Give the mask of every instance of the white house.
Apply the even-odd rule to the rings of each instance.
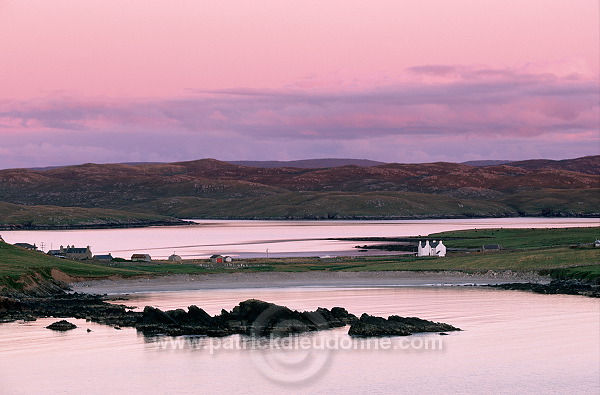
[[[417,256],[431,256],[444,257],[446,254],[446,247],[441,240],[437,241],[433,240],[430,244],[429,239],[424,241],[418,241],[418,247]]]

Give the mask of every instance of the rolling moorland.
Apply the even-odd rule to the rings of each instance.
[[[372,164],[314,168],[303,161],[303,167],[267,167],[245,166],[209,159],[163,164],[89,164],[43,169],[0,169],[0,228],[30,228],[116,226],[180,223],[176,219],[189,218],[261,219],[398,219],[533,216],[581,216],[592,217],[600,215],[600,155],[567,160],[532,160],[485,166],[439,162],[423,164]]]

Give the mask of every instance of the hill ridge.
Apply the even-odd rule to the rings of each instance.
[[[203,217],[240,218],[422,218],[534,215],[594,216],[598,214],[600,203],[600,155],[559,161],[537,160],[487,166],[472,166],[467,164],[444,162],[417,164],[386,163],[373,166],[348,165],[328,168],[262,167],[248,167],[208,158],[196,160],[161,164],[86,164],[43,170],[17,169],[0,170],[0,202],[24,205],[72,207],[95,209],[110,209],[183,218]]]

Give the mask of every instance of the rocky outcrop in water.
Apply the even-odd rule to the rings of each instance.
[[[407,336],[414,333],[427,332],[437,332],[460,331],[460,329],[448,324],[435,322],[413,317],[402,317],[393,315],[388,317],[388,319],[369,315],[365,313],[360,318],[351,325],[348,334],[352,336],[368,337],[385,336]]]
[[[414,317],[406,318],[392,315],[387,319],[363,314],[360,319],[342,307],[320,308],[313,311],[299,311],[275,304],[253,299],[241,302],[230,311],[222,310],[220,314],[212,316],[197,306],[191,306],[186,310],[180,309],[165,311],[147,305],[142,312],[135,312],[126,306],[106,302],[100,295],[62,293],[47,297],[0,297],[0,322],[8,322],[18,320],[34,320],[41,317],[78,318],[115,327],[133,327],[147,336],[162,335],[178,336],[185,335],[200,335],[218,337],[239,334],[257,337],[275,335],[282,335],[322,330],[351,325],[349,334],[355,336],[404,336],[419,332],[444,332],[461,330],[450,325],[424,320]],[[52,329],[63,330],[69,328],[65,320],[54,324]]]
[[[234,334],[242,334],[256,336],[280,335],[292,333],[299,333],[327,329],[344,326],[356,320],[356,316],[339,307],[335,307],[331,309],[319,308],[315,311],[301,312],[263,301],[252,299],[240,303],[230,311],[222,310],[221,314],[212,317],[203,310],[196,306],[190,306],[187,311],[180,309],[164,312],[152,307],[146,307],[136,326],[143,334],[191,335],[224,336]]]
[[[560,294],[577,295],[600,298],[600,285],[589,283],[577,280],[554,280],[547,284],[531,283],[513,283],[488,285],[492,287],[508,290],[516,290],[529,291],[544,294]]]
[[[142,313],[130,311],[126,306],[108,303],[99,295],[82,294],[78,293],[68,294],[64,292],[45,297],[31,296],[24,296],[0,297],[0,322],[9,322],[17,320],[33,320],[44,317],[69,318],[78,318],[113,326],[134,326]]]
[[[61,320],[53,323],[45,328],[53,330],[58,331],[66,331],[71,330],[77,328],[77,326],[65,320]]]

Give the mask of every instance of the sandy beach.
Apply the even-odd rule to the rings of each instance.
[[[86,293],[107,294],[122,294],[142,292],[156,292],[213,289],[272,288],[299,287],[339,287],[343,288],[360,287],[417,286],[451,286],[493,284],[517,282],[548,282],[549,278],[530,272],[525,273],[508,271],[471,274],[462,272],[425,272],[403,271],[373,272],[313,272],[286,273],[282,272],[260,273],[243,273],[196,275],[177,275],[147,278],[140,278],[86,281],[71,284],[73,291]]]

